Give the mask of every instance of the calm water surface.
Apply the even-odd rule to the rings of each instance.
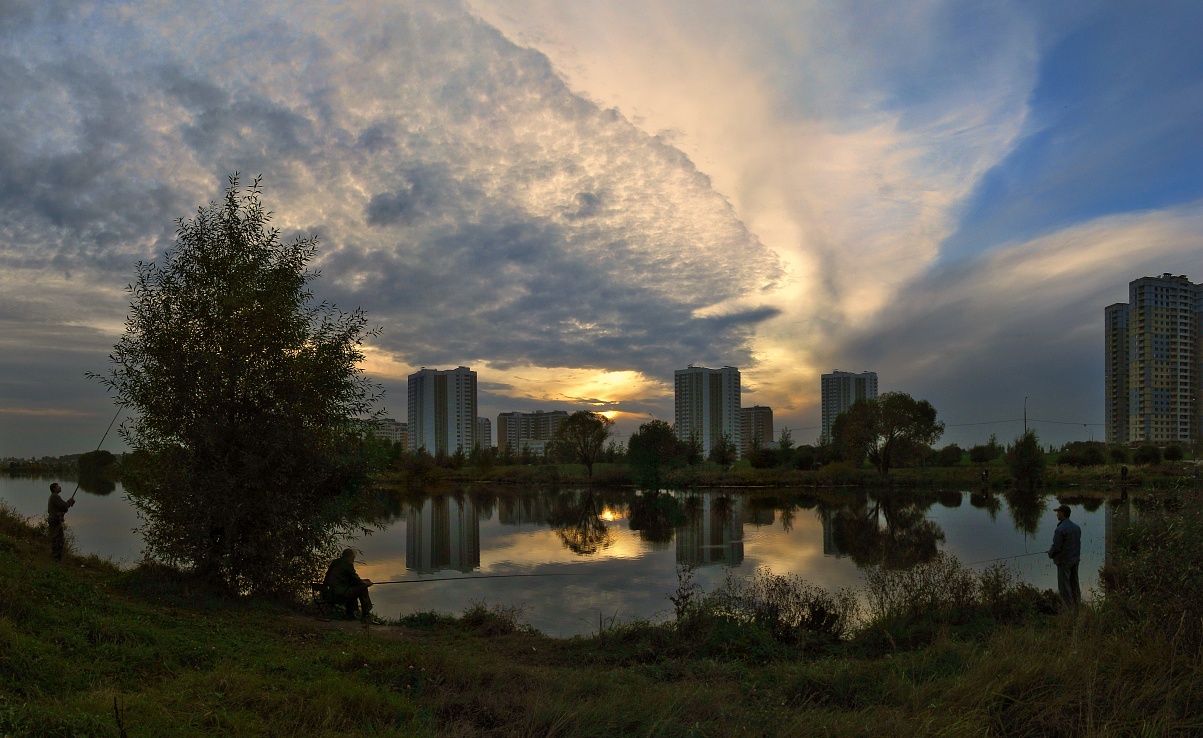
[[[1053,497],[971,493],[908,494],[856,493],[818,497],[799,491],[762,495],[604,491],[519,492],[507,490],[399,498],[381,494],[381,530],[351,543],[362,552],[356,564],[361,576],[385,583],[371,589],[377,612],[388,617],[429,610],[458,613],[476,602],[523,607],[523,619],[547,634],[563,636],[596,632],[602,619],[666,618],[672,611],[668,596],[677,588],[677,564],[694,565],[696,581],[707,589],[721,584],[729,573],[743,577],[764,566],[776,573],[792,573],[828,589],[861,586],[863,568],[871,565],[910,566],[943,549],[978,569],[1003,556],[1022,579],[1039,587],[1056,589],[1056,571],[1045,555],[1056,523]],[[134,530],[138,521],[120,485],[106,496],[81,491],[67,521],[77,549],[129,565],[140,558],[141,541]],[[1082,587],[1085,592],[1096,587],[1108,540],[1134,516],[1129,504],[1063,497],[1083,531]],[[44,517],[50,479],[0,476],[0,499],[24,516]],[[486,575],[547,575],[456,581],[425,580]]]

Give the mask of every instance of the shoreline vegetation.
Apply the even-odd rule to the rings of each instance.
[[[833,461],[813,470],[784,467],[757,468],[744,459],[724,466],[710,461],[657,469],[653,477],[627,460],[595,462],[591,471],[583,464],[533,458],[521,463],[500,463],[495,454],[477,459],[406,452],[379,441],[369,452],[372,486],[429,487],[483,483],[499,485],[556,485],[648,488],[674,490],[713,488],[751,489],[762,488],[826,489],[833,488],[960,490],[1002,491],[1023,485],[1001,456],[984,463],[973,463],[966,452],[957,463],[893,467],[887,476],[879,473],[872,465]],[[1203,486],[1203,463],[1191,458],[1137,464],[1112,461],[1090,465],[1065,464],[1068,452],[1047,452],[1035,488],[1045,490],[1063,490],[1078,487],[1091,490],[1178,491]],[[112,482],[121,481],[123,456],[104,451],[36,459],[4,459],[0,472],[12,476],[50,477],[79,482],[86,491],[95,486],[110,491]]]
[[[430,612],[370,625],[320,621],[295,602],[215,597],[188,575],[150,562],[122,571],[106,560],[70,553],[64,566],[51,563],[43,522],[24,519],[0,505],[0,735],[305,735],[476,736],[994,735],[1187,736],[1203,729],[1203,500],[1197,489],[1161,498],[1119,538],[1092,600],[1074,613],[1060,610],[1054,594],[1021,583],[1003,566],[974,572],[947,555],[907,570],[868,568],[863,592],[832,592],[766,570],[705,593],[682,567],[667,622],[600,622],[590,637],[548,638],[523,625],[520,610],[479,603],[458,617]]]

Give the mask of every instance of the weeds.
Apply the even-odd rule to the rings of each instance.
[[[521,622],[524,607],[496,604],[490,607],[483,601],[474,601],[459,619],[460,623],[481,635],[488,637],[517,634],[516,633],[532,634],[537,632],[527,624]]]

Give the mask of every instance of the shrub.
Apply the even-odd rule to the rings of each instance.
[[[1182,461],[1185,455],[1182,446],[1176,444],[1172,444],[1165,449],[1164,456],[1164,461]]]
[[[859,608],[855,596],[844,589],[832,595],[820,587],[806,582],[796,575],[775,575],[767,567],[761,567],[747,580],[728,579],[722,587],[706,596],[701,605],[702,612],[710,616],[727,617],[746,622],[765,630],[778,642],[794,645],[816,640],[827,642],[839,641],[849,632],[857,617]]]
[[[935,465],[943,467],[948,467],[960,464],[964,455],[965,451],[955,444],[951,444],[938,451],[935,457]]]
[[[1136,626],[1149,625],[1163,629],[1167,636],[1174,637],[1195,649],[1203,645],[1203,568],[1197,564],[1203,559],[1203,501],[1196,497],[1183,500],[1174,500],[1175,504],[1147,510],[1116,538],[1114,557],[1103,569],[1100,581],[1104,590],[1104,607]]]
[[[1133,458],[1134,463],[1141,465],[1151,465],[1160,463],[1162,459],[1161,450],[1155,445],[1147,444],[1138,448],[1135,452]]]
[[[1099,466],[1106,463],[1106,456],[1102,443],[1076,442],[1068,445],[1060,455],[1057,461],[1057,465],[1067,465],[1076,467]]]
[[[534,630],[520,621],[524,609],[520,606],[509,606],[496,604],[489,608],[484,601],[473,602],[458,620],[461,624],[485,636],[493,636],[508,635],[521,632],[530,633]]]

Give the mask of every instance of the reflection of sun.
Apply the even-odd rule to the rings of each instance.
[[[609,507],[605,507],[599,516],[603,521],[610,522],[621,519],[623,517],[622,513]]]

